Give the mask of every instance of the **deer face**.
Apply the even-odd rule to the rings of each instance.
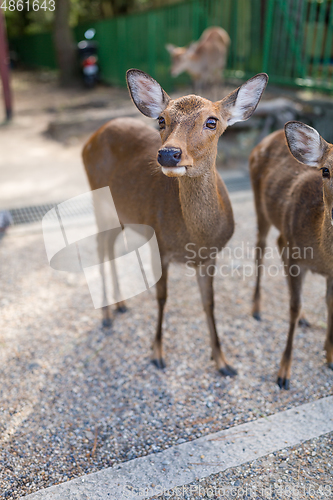
[[[324,140],[315,129],[303,123],[295,121],[292,121],[285,124],[285,132],[289,149],[291,153],[297,161],[310,166],[315,167],[321,171],[323,183],[323,199],[327,216],[330,219],[333,226],[333,146]]]
[[[127,75],[127,81],[131,96],[135,104],[142,113],[158,120],[162,142],[162,148],[158,151],[157,160],[165,175],[175,177],[188,176],[193,177],[204,175],[207,170],[215,167],[218,139],[227,127],[238,121],[246,120],[252,115],[259,101],[267,83],[268,76],[264,74],[258,75],[247,82],[220,101],[214,103],[206,99],[193,95],[186,96],[172,101],[159,84],[148,75],[138,70],[128,70]]]
[[[167,108],[160,113],[158,120],[162,142],[162,148],[158,151],[157,161],[161,165],[163,173],[168,176],[180,176],[187,175],[193,177],[201,175],[215,163],[218,139],[227,127],[227,123],[221,114],[220,107],[210,101],[194,95],[190,95],[169,102]]]

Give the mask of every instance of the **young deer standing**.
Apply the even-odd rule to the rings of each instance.
[[[285,126],[285,133],[282,129],[266,137],[250,154],[250,174],[255,198],[258,226],[258,236],[256,253],[257,279],[253,307],[253,316],[260,320],[260,280],[263,254],[265,249],[267,235],[272,223],[280,232],[278,244],[286,270],[290,296],[290,324],[286,347],[282,357],[277,382],[280,388],[289,389],[293,335],[301,309],[301,293],[304,276],[308,270],[327,276],[327,289],[328,327],[325,347],[328,366],[333,370],[333,185],[333,145],[329,144],[312,128],[300,122],[288,122]]]
[[[145,224],[154,228],[158,242],[162,264],[162,276],[157,284],[158,316],[157,330],[153,346],[153,361],[159,369],[165,366],[162,351],[162,329],[163,313],[167,295],[167,272],[170,261],[186,262],[186,244],[194,243],[191,249],[196,250],[195,266],[203,305],[207,318],[211,341],[212,355],[222,375],[235,375],[235,371],[228,363],[220,347],[214,316],[213,278],[205,270],[216,261],[210,256],[216,249],[221,250],[233,234],[234,224],[232,209],[226,188],[215,168],[218,139],[227,127],[235,122],[248,119],[255,110],[267,83],[267,75],[259,74],[245,83],[222,100],[215,103],[192,94],[172,101],[156,81],[142,71],[132,69],[127,72],[127,81],[130,93],[135,105],[145,115],[159,120],[160,134],[154,129],[145,125],[141,120],[126,118],[114,119],[102,127],[89,139],[83,150],[83,160],[92,191],[109,185],[121,223]],[[110,321],[109,308],[104,308],[104,321]]]

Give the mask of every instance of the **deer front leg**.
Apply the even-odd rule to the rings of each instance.
[[[225,376],[235,376],[238,372],[228,364],[223,352],[221,349],[216,328],[214,314],[214,307],[213,276],[208,275],[207,268],[210,272],[214,266],[215,262],[210,261],[206,264],[200,264],[196,270],[197,279],[201,295],[203,307],[206,314],[210,336],[212,351],[212,357],[214,360],[220,373]]]
[[[289,263],[287,268],[288,274],[288,281],[290,296],[290,318],[289,329],[286,347],[282,357],[278,374],[277,384],[278,384],[281,390],[283,388],[288,390],[290,386],[291,363],[292,357],[293,339],[295,330],[301,309],[301,295],[304,273],[301,268]],[[291,269],[292,269],[294,276],[291,275]],[[298,272],[297,276],[294,274]]]
[[[165,362],[163,358],[162,339],[162,329],[163,317],[164,309],[167,297],[167,284],[168,264],[162,264],[162,275],[156,286],[158,306],[158,317],[156,333],[153,345],[153,354],[152,361],[155,366],[160,369],[166,368]]]
[[[106,279],[105,274],[105,266],[104,259],[106,248],[106,232],[102,232],[97,234],[97,246],[99,258],[100,266],[100,272],[102,281],[103,301],[107,305]],[[105,305],[102,309],[102,324],[103,328],[107,328],[111,327],[112,323],[109,306]]]
[[[328,321],[327,334],[325,343],[326,357],[329,368],[333,370],[333,279],[329,277],[327,280],[327,290],[326,297],[328,316]]]
[[[125,301],[121,300],[121,293],[119,285],[118,275],[115,262],[115,251],[114,247],[117,236],[116,232],[111,231],[109,236],[108,245],[108,250],[111,270],[111,274],[114,294],[115,300],[117,301],[115,304],[117,313],[123,313],[127,312],[127,309]]]

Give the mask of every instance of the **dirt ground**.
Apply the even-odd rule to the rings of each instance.
[[[248,271],[253,261],[251,252],[255,239],[255,220],[251,191],[232,195],[237,230],[230,243],[231,255],[222,256],[220,263],[228,266],[228,275],[215,277],[216,319],[224,350],[230,362],[239,371],[235,379],[221,377],[211,360],[208,333],[195,279],[187,275],[185,267],[173,265],[170,270],[169,295],[164,322],[166,369],[160,372],[149,362],[157,312],[154,289],[128,300],[128,313],[115,316],[113,329],[101,329],[100,310],[94,310],[84,276],[55,272],[48,266],[40,225],[9,229],[0,241],[0,497],[14,499],[43,488],[133,458],[162,450],[172,445],[332,394],[333,372],[326,367],[323,349],[326,323],[324,278],[314,275],[307,276],[304,293],[304,308],[312,328],[296,330],[291,391],[280,391],[276,384],[276,375],[288,328],[288,300],[285,279],[279,271],[276,276],[265,276],[263,287],[263,320],[260,324],[249,315],[255,277]],[[126,89],[99,87],[91,93],[83,90],[61,91],[48,76],[20,73],[14,80],[16,111],[13,123],[0,129],[0,208],[20,207],[63,200],[89,190],[80,159],[80,152],[85,136],[75,137],[65,143],[55,141],[43,133],[54,116],[62,112],[70,114],[87,106],[87,102],[104,103],[113,108],[130,104]],[[266,265],[279,267],[280,261],[276,251]],[[276,232],[272,231],[268,244],[275,248]]]
[[[167,368],[160,372],[150,363],[151,347],[156,321],[157,309],[154,288],[129,300],[127,313],[116,316],[111,330],[101,328],[101,311],[94,310],[84,276],[54,271],[48,266],[41,231],[10,229],[0,245],[0,375],[1,379],[0,442],[0,488],[3,497],[15,499],[30,492],[133,458],[162,450],[172,445],[332,394],[333,372],[326,367],[323,349],[326,323],[324,278],[316,275],[307,276],[304,293],[304,306],[311,328],[297,330],[290,391],[280,391],[276,384],[277,371],[288,329],[288,300],[285,279],[281,274],[265,277],[263,285],[263,321],[259,323],[250,316],[254,279],[250,271],[253,260],[247,249],[254,247],[255,221],[251,192],[232,195],[237,227],[228,252],[219,261],[226,276],[217,275],[215,279],[216,323],[228,361],[238,370],[237,378],[222,378],[210,358],[209,336],[195,278],[189,276],[185,266],[173,265],[170,270],[168,299],[164,324],[164,343]],[[266,262],[267,268],[281,264],[276,252]],[[268,244],[275,248],[276,232],[272,231]]]
[[[52,73],[35,73],[19,71],[13,73],[12,83],[14,99],[14,113],[12,123],[0,125],[0,209],[44,204],[64,200],[89,190],[81,159],[81,152],[84,142],[95,129],[81,134],[79,122],[77,136],[72,136],[62,142],[56,141],[46,133],[51,122],[64,116],[69,117],[79,114],[82,120],[82,113],[105,108],[114,109],[124,107],[135,111],[126,89],[111,88],[101,85],[92,90],[78,88],[66,90],[59,88]],[[137,112],[139,118],[141,113]]]

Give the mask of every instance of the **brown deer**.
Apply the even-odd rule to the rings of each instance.
[[[193,42],[187,47],[177,47],[171,44],[167,44],[166,47],[171,56],[172,61],[171,74],[174,78],[184,72],[188,73],[192,79],[195,93],[202,92],[204,86],[212,86],[216,94],[216,87],[222,84],[223,73],[227,60],[228,49],[230,44],[230,39],[228,34],[223,28],[214,26],[206,29],[197,42]]]
[[[290,295],[290,320],[287,344],[281,360],[277,383],[280,388],[289,389],[293,338],[297,321],[301,310],[301,294],[304,277],[308,270],[327,276],[327,290],[328,326],[325,347],[328,366],[333,370],[333,184],[333,145],[329,144],[311,127],[296,121],[290,121],[285,126],[285,131],[281,130],[269,135],[255,147],[250,156],[250,173],[254,193],[258,227],[258,235],[256,251],[257,280],[253,302],[253,316],[260,321],[260,282],[263,256],[266,244],[266,237],[272,224],[280,231],[278,245],[285,267]]]
[[[127,72],[127,82],[133,102],[144,115],[158,120],[160,132],[144,124],[141,120],[130,118],[117,118],[104,125],[88,140],[83,150],[83,160],[92,191],[109,185],[121,224],[145,224],[154,228],[160,251],[162,266],[162,276],[156,286],[158,305],[158,318],[156,334],[153,346],[153,361],[158,368],[164,368],[162,348],[162,330],[163,312],[167,297],[167,274],[170,261],[185,263],[187,259],[186,244],[191,243],[196,255],[193,261],[209,328],[213,357],[222,375],[233,375],[237,372],[229,365],[221,349],[216,329],[214,315],[213,279],[206,271],[209,265],[214,265],[216,249],[220,250],[228,242],[234,231],[233,212],[226,188],[215,167],[218,139],[227,127],[235,122],[248,119],[254,112],[269,79],[266,74],[260,74],[249,80],[222,100],[214,103],[198,96],[190,95],[172,100],[155,80],[140,70],[132,69]],[[108,308],[103,308],[104,322],[109,324],[110,316]]]

